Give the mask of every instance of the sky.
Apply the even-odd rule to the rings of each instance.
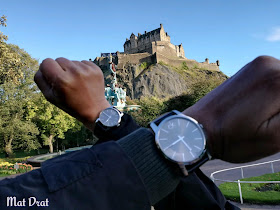
[[[46,58],[64,57],[73,60],[86,60],[100,56],[100,52],[123,52],[123,45],[125,41],[132,33],[136,34],[150,31],[160,27],[161,22],[165,30],[171,36],[171,43],[178,45],[182,43],[184,48],[186,57],[202,62],[207,58],[212,62],[220,61],[220,70],[229,76],[234,75],[244,65],[260,55],[269,55],[280,59],[280,0],[176,0],[170,1],[162,0],[120,1],[71,0],[2,0],[0,6],[0,15],[7,15],[7,28],[0,27],[0,31],[9,37],[8,42],[15,44],[24,49],[33,57],[41,61]]]

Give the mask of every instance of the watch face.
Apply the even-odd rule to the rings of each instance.
[[[158,128],[158,132],[156,134],[156,142],[158,146],[168,159],[177,162],[183,163],[187,165],[195,162],[200,159],[200,158],[205,152],[205,145],[206,141],[205,136],[200,126],[194,119],[187,117],[182,117],[178,116],[173,116],[166,119],[161,122]]]
[[[119,113],[116,109],[112,108],[108,108],[104,110],[100,113],[99,119],[101,123],[105,126],[110,127],[117,126],[119,124],[120,120],[121,117]]]

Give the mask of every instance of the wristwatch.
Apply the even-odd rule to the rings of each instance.
[[[96,122],[95,122],[97,126],[99,126],[104,129],[107,130],[113,127],[117,127],[120,125],[121,119],[123,115],[123,113],[113,106],[107,108],[102,111],[101,112],[98,119],[97,118]]]
[[[207,150],[206,136],[203,130],[203,126],[194,119],[188,116],[187,116],[176,110],[174,110],[156,119],[150,123],[150,127],[153,131],[155,135],[155,141],[158,148],[163,154],[167,159],[178,164],[182,171],[185,176],[186,176],[211,158],[211,156]]]

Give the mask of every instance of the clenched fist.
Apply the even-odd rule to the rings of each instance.
[[[92,129],[95,121],[102,110],[110,106],[110,105],[105,98],[104,93],[104,81],[103,74],[99,67],[93,63],[88,61],[71,61],[64,58],[58,58],[55,60],[48,58],[41,63],[39,70],[35,75],[34,80],[48,101],[49,101],[66,112],[79,120],[90,129]]]

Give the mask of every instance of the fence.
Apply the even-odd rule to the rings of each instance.
[[[226,182],[230,182],[237,183],[239,191],[240,199],[241,204],[243,204],[242,192],[241,183],[280,183],[280,181],[242,181],[238,180],[236,181],[220,179],[214,178],[214,175],[223,172],[238,169],[240,169],[242,179],[243,177],[244,179],[244,173],[243,168],[246,168],[253,167],[266,164],[270,164],[271,168],[271,172],[274,173],[275,173],[274,167],[273,163],[275,162],[279,162],[280,160],[280,159],[276,159],[278,160],[269,161],[261,163],[253,164],[244,166],[240,166],[226,169],[216,171],[212,173],[211,173],[210,177],[214,183],[216,181]]]

